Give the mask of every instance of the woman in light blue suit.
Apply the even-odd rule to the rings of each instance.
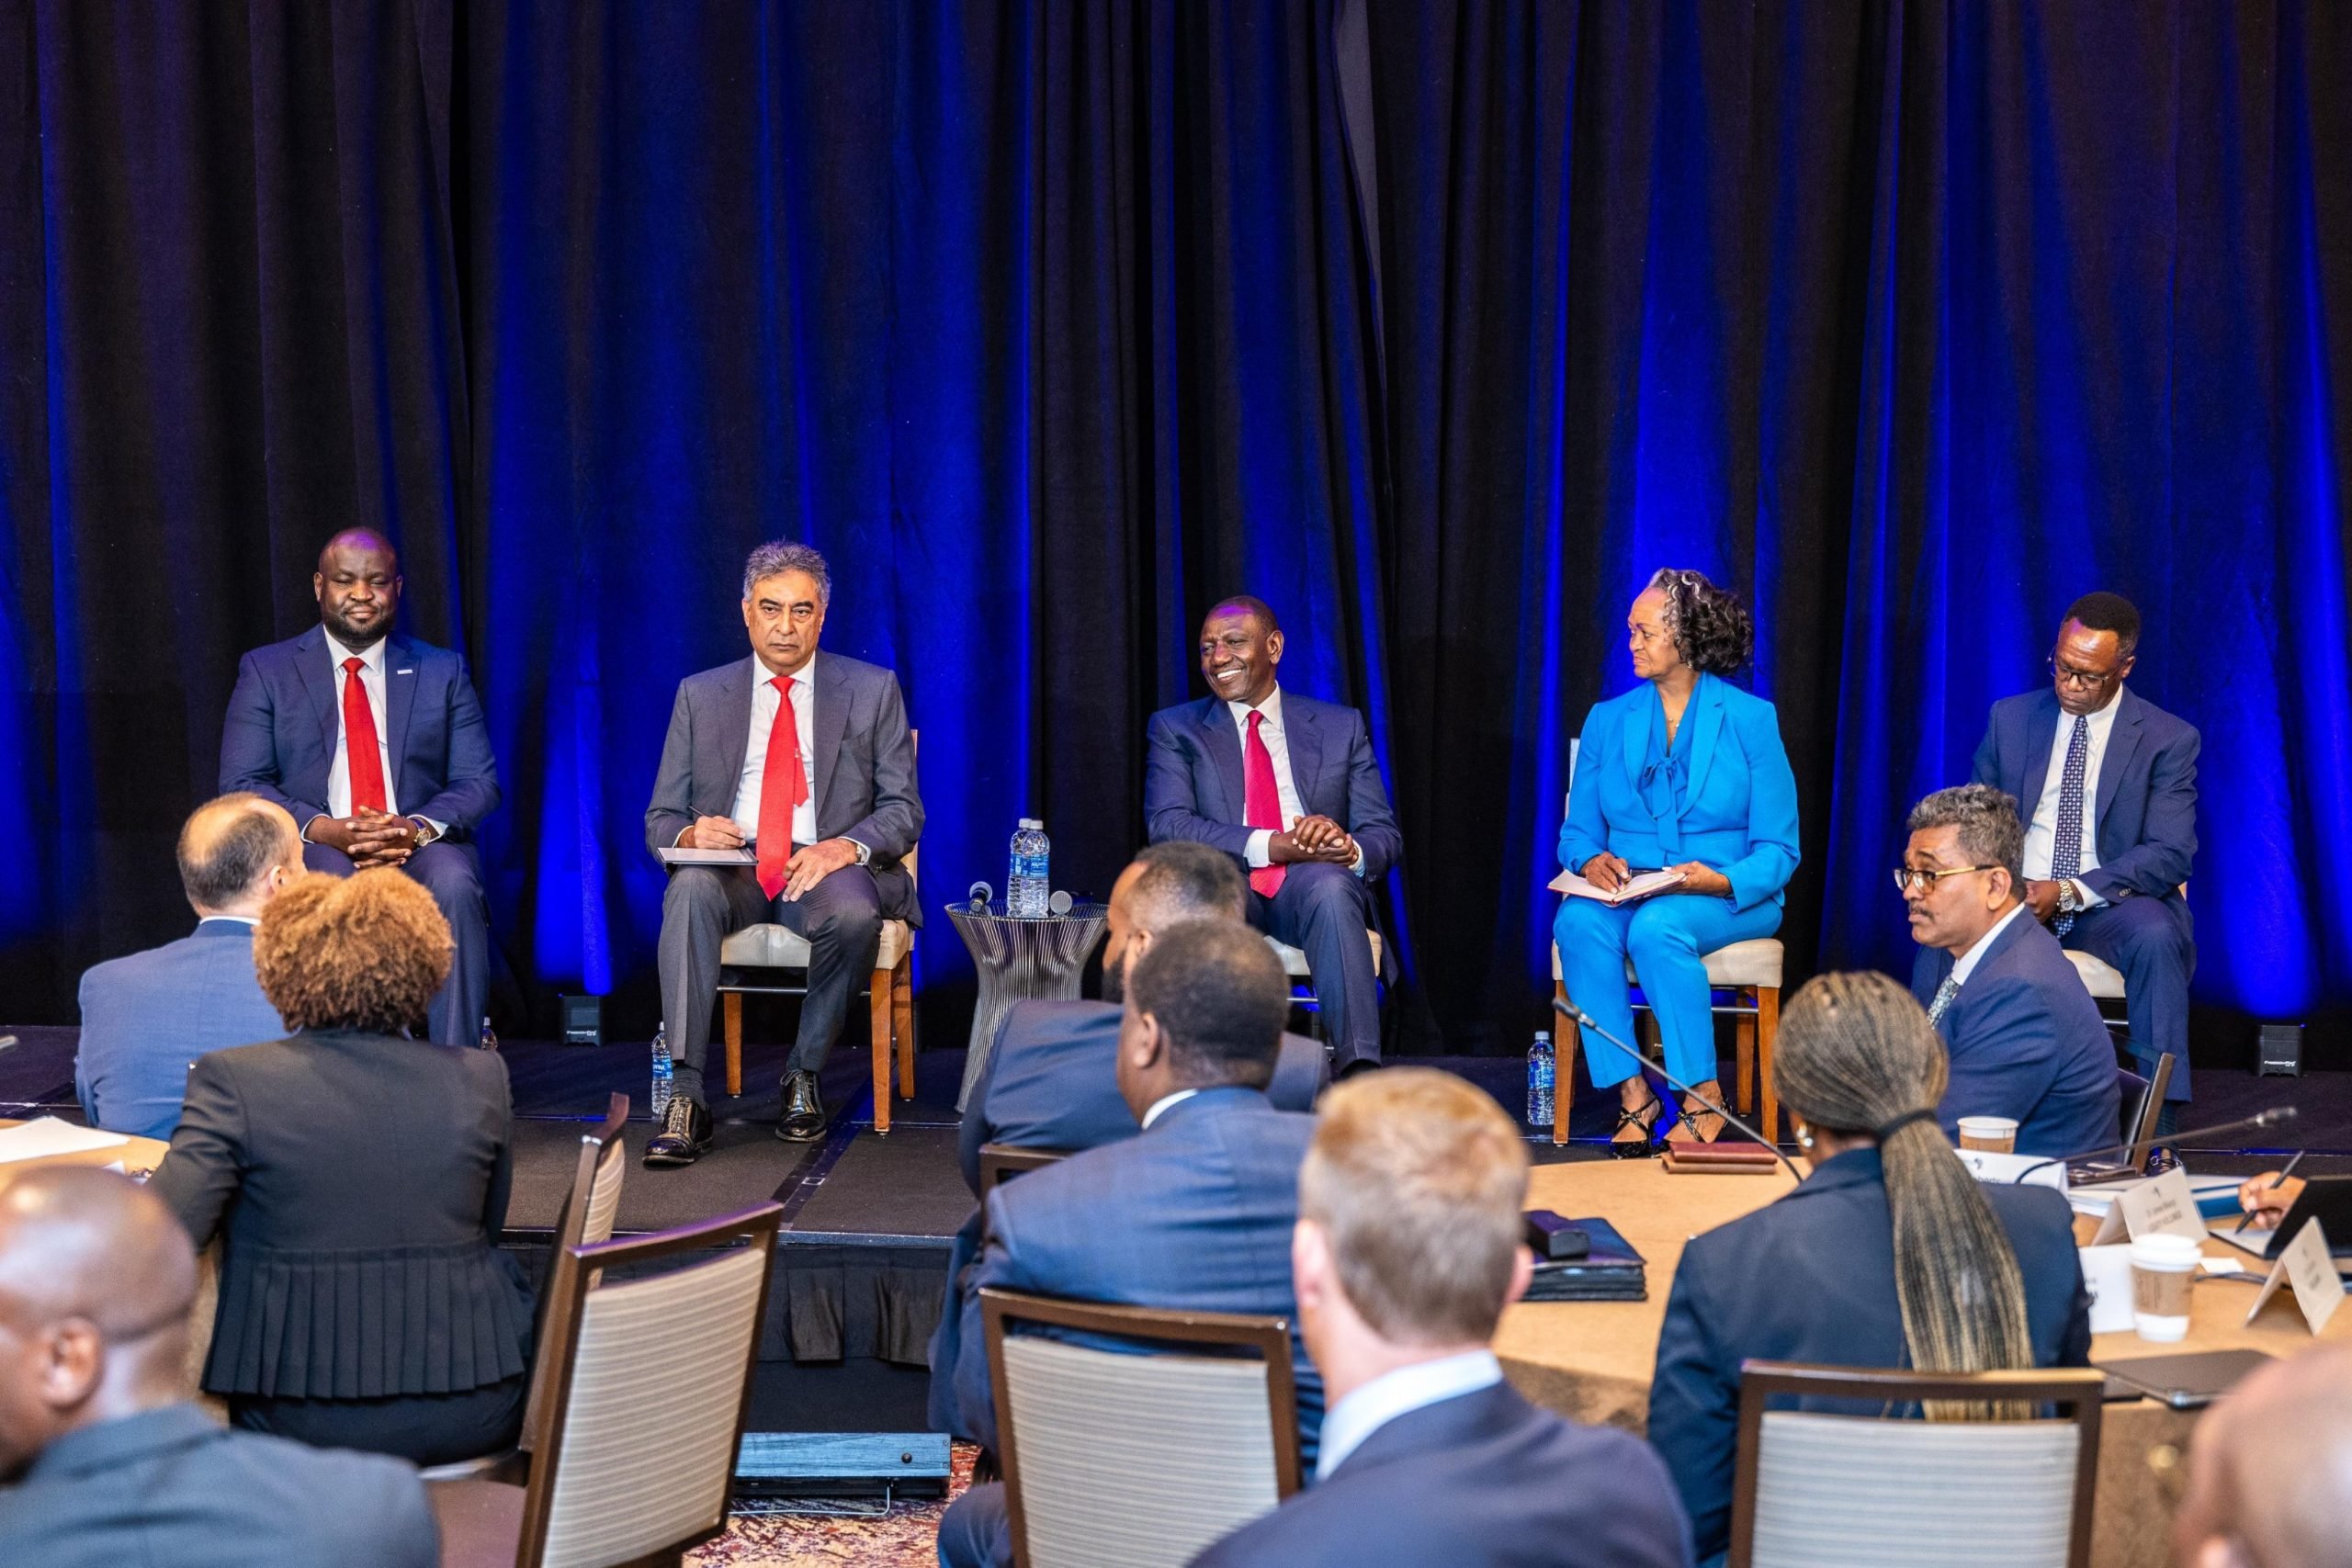
[[[1663,570],[1634,601],[1627,621],[1634,669],[1645,683],[1593,707],[1585,722],[1559,848],[1561,864],[1610,891],[1641,872],[1672,867],[1685,875],[1675,889],[1616,908],[1584,897],[1565,898],[1554,926],[1565,983],[1574,999],[1609,1031],[1630,1040],[1634,1022],[1623,969],[1628,955],[1659,1024],[1669,1071],[1720,1104],[1706,953],[1733,942],[1770,936],[1780,925],[1784,888],[1800,858],[1794,783],[1771,705],[1723,679],[1747,663],[1753,646],[1753,621],[1736,598],[1695,571]],[[1633,1057],[1596,1037],[1585,1040],[1586,1058],[1596,1088],[1618,1087],[1623,1106],[1611,1149],[1623,1158],[1645,1155],[1663,1108]],[[1719,1120],[1686,1098],[1668,1139],[1712,1142],[1722,1131]]]

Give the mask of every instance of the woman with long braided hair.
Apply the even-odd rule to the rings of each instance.
[[[1948,1074],[1944,1051],[1917,1002],[1895,980],[1873,972],[1822,975],[1798,989],[1783,1014],[1773,1066],[1774,1088],[1793,1119],[1812,1175],[1774,1204],[1692,1240],[1683,1252],[1662,1326],[1647,1432],[1666,1459],[1691,1517],[1700,1562],[1720,1561],[1728,1544],[1741,1362],[1749,1359],[1964,1371],[2087,1364],[2088,1310],[2066,1201],[2052,1188],[1981,1185],[1960,1160],[1934,1118]],[[1929,1407],[1928,1419],[1959,1413]]]

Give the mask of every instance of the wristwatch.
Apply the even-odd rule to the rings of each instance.
[[[855,855],[856,863],[865,865],[870,863],[872,852],[870,847],[856,840],[843,836],[842,841],[848,843],[852,846]]]
[[[2060,881],[2057,906],[2060,912],[2068,914],[2078,913],[2082,907],[2082,899],[2076,885],[2071,878]]]

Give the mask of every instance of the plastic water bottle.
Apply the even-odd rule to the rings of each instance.
[[[481,1049],[494,1051],[499,1048],[499,1040],[492,1028],[490,1017],[486,1014],[482,1019],[478,1043]]]
[[[1555,1060],[1554,1044],[1549,1032],[1539,1031],[1535,1035],[1527,1056],[1527,1122],[1535,1128],[1549,1129],[1555,1117]]]
[[[659,1024],[651,1043],[651,1079],[650,1098],[652,1119],[657,1122],[662,1120],[673,1093],[673,1064],[666,1035],[666,1021]]]
[[[1012,839],[1007,894],[1008,913],[1016,919],[1045,919],[1049,915],[1049,840],[1039,818],[1020,818],[1018,829]]]

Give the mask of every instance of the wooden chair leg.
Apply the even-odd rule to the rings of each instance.
[[[875,1129],[877,1135],[887,1134],[890,1127],[892,1076],[891,1071],[891,1020],[890,971],[878,969],[871,972],[868,991],[869,998]]]
[[[1744,1115],[1752,1115],[1754,1108],[1756,1035],[1756,1019],[1754,1014],[1744,1011],[1735,1014],[1736,1109]],[[1734,994],[1736,1002],[1744,1007],[1748,1005],[1751,993],[1743,988]]]
[[[901,958],[892,974],[891,991],[894,1037],[899,1058],[900,1097],[911,1100],[915,1093],[915,1040],[911,992],[911,964],[910,955]]]
[[[1758,1069],[1761,1086],[1762,1120],[1759,1126],[1769,1140],[1776,1144],[1780,1141],[1777,1098],[1772,1080],[1773,1052],[1777,1032],[1780,994],[1779,988],[1759,987],[1756,988],[1757,1012]]]
[[[741,1055],[743,998],[741,993],[730,991],[723,994],[723,1027],[727,1093],[731,1097],[741,1094]]]
[[[1555,1107],[1551,1139],[1555,1146],[1565,1145],[1567,1137],[1575,1077],[1575,1064],[1580,1039],[1580,1032],[1577,1024],[1555,1012],[1556,1031],[1555,1060]],[[1564,982],[1555,981],[1555,998],[1566,1000]]]

